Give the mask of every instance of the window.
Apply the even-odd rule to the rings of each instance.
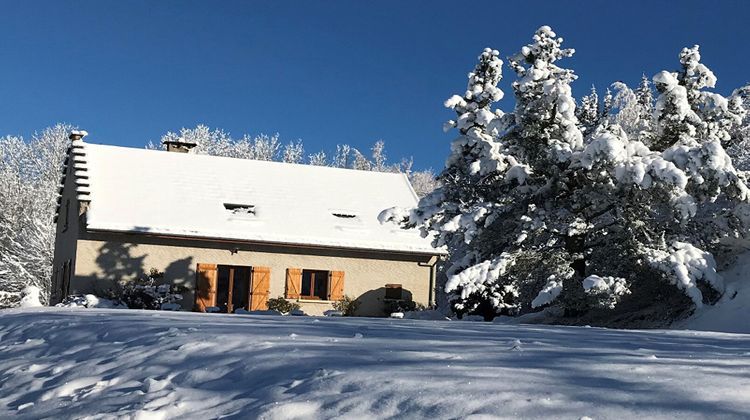
[[[392,300],[403,300],[403,289],[401,284],[385,284],[385,299]]]
[[[300,298],[305,299],[327,300],[328,298],[330,272],[322,270],[302,270],[301,288],[300,293]]]
[[[285,297],[288,299],[307,299],[337,301],[344,297],[344,291],[345,275],[344,271],[313,270],[294,268],[287,268],[286,273],[286,284]]]

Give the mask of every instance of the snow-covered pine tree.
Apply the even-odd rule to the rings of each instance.
[[[742,120],[739,125],[735,126],[731,137],[736,140],[728,147],[727,152],[731,157],[735,167],[743,171],[750,171],[750,85],[745,86],[737,89],[731,95],[730,102],[735,114],[742,116]]]
[[[642,299],[656,299],[648,293],[656,285],[674,284],[699,307],[704,300],[699,286],[721,293],[722,287],[712,255],[698,246],[687,226],[702,201],[712,197],[703,190],[703,183],[720,187],[716,193],[742,200],[746,187],[720,154],[721,144],[710,146],[716,161],[705,168],[691,168],[689,139],[678,135],[671,144],[662,138],[681,131],[664,129],[663,124],[682,124],[695,113],[696,121],[688,120],[686,124],[703,123],[687,102],[686,90],[671,73],[655,77],[661,94],[656,109],[661,150],[652,151],[640,140],[631,138],[617,123],[602,124],[584,145],[575,115],[575,105],[569,89],[575,75],[555,62],[572,54],[549,27],[541,27],[531,43],[509,61],[519,79],[512,84],[517,101],[513,114],[501,116],[490,109],[491,102],[478,104],[471,94],[474,77],[488,67],[486,54],[470,77],[470,92],[447,103],[459,113],[458,122],[450,122],[449,127],[457,126],[461,135],[455,140],[445,171],[440,175],[445,184],[419,202],[419,208],[408,213],[392,210],[382,213],[382,219],[407,218],[407,224],[421,226],[427,234],[434,234],[436,245],[446,245],[451,252],[445,289],[451,307],[459,314],[474,313],[490,318],[499,313],[513,313],[560,302],[569,314],[576,314],[590,307],[612,307],[633,290]],[[676,116],[664,115],[669,110],[683,111]],[[681,152],[687,152],[688,158],[680,160]]]
[[[381,222],[390,221],[402,222],[408,227],[418,226],[425,236],[435,234],[433,245],[447,248],[451,253],[444,272],[451,275],[476,262],[473,240],[483,225],[492,203],[489,198],[495,178],[508,169],[508,165],[501,156],[498,144],[494,141],[502,115],[502,111],[493,111],[492,105],[503,98],[503,93],[497,86],[502,77],[502,64],[498,51],[487,48],[480,54],[478,63],[468,77],[467,91],[462,95],[454,95],[445,102],[445,106],[456,112],[457,118],[446,123],[445,130],[457,129],[459,135],[451,142],[451,151],[444,169],[437,178],[441,184],[436,190],[421,199],[416,209],[390,209],[381,213]],[[476,306],[487,305],[492,292],[488,290],[471,290],[464,288],[467,300],[472,300],[472,311]]]
[[[651,83],[648,77],[644,74],[638,87],[635,92],[637,98],[639,113],[639,133],[637,139],[647,145],[651,145],[651,136],[653,133],[653,123],[654,105],[653,92],[651,87]]]
[[[608,87],[605,92],[605,95],[603,99],[603,104],[601,110],[601,115],[600,117],[603,123],[610,123],[611,114],[615,105],[614,104],[614,98],[610,89]]]
[[[595,86],[592,85],[590,94],[585,96],[581,100],[581,106],[577,108],[576,115],[579,121],[582,131],[586,134],[590,134],[599,124],[601,117],[599,99]]]
[[[659,94],[655,108],[656,132],[654,144],[658,150],[664,150],[664,158],[683,170],[697,182],[690,185],[691,194],[700,200],[714,201],[722,191],[742,200],[747,199],[749,193],[743,181],[738,175],[722,145],[731,142],[731,126],[742,119],[728,111],[728,100],[720,95],[706,90],[715,86],[716,78],[711,70],[700,62],[700,55],[698,46],[683,49],[680,55],[682,70],[678,73],[660,72],[653,78]]]
[[[474,304],[467,306],[465,289],[482,288],[492,291],[491,300],[492,311],[481,313],[487,318],[499,313],[518,311],[531,300],[539,306],[556,297],[570,279],[583,276],[585,270],[583,241],[580,234],[569,234],[569,225],[581,229],[576,210],[572,206],[577,180],[564,178],[572,158],[583,148],[583,135],[578,125],[570,85],[576,78],[573,72],[555,64],[560,60],[573,55],[574,50],[561,48],[563,40],[547,26],[543,26],[534,34],[533,41],[510,59],[510,65],[519,78],[513,83],[516,102],[511,124],[498,139],[507,160],[515,163],[503,177],[496,177],[492,190],[498,193],[492,200],[495,204],[483,230],[477,239],[477,263],[450,278],[446,289],[454,293],[452,301],[455,310],[474,312],[480,308]],[[570,295],[579,290],[570,289]],[[484,275],[477,275],[478,268]]]
[[[642,128],[641,119],[641,111],[636,92],[631,89],[624,82],[614,82],[611,87],[615,90],[615,95],[612,102],[613,108],[610,120],[615,124],[619,125],[626,133],[629,139],[637,139]]]

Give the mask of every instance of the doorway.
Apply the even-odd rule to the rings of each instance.
[[[216,305],[221,313],[233,313],[238,309],[243,309],[248,310],[248,305],[251,282],[252,267],[240,266],[218,265],[218,270],[216,290]]]

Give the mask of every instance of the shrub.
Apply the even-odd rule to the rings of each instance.
[[[108,298],[116,302],[120,302],[131,309],[136,309],[159,310],[168,308],[172,308],[182,300],[182,295],[183,287],[175,286],[168,284],[157,285],[158,280],[162,279],[165,274],[152,267],[148,276],[144,277],[140,277],[134,280],[120,282],[115,290],[110,291]]]
[[[333,308],[337,311],[341,312],[345,316],[354,316],[355,313],[360,303],[358,300],[345,295],[343,298],[333,303]]]
[[[268,309],[277,311],[286,314],[296,310],[300,310],[300,306],[298,303],[292,302],[282,297],[275,298],[268,299]]]
[[[412,300],[408,299],[397,300],[387,299],[384,302],[384,309],[387,315],[397,312],[403,312],[420,311],[425,309],[425,306],[417,303]]]
[[[20,304],[21,294],[22,293],[10,292],[0,290],[0,309],[11,308],[16,307]]]

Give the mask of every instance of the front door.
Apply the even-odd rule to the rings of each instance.
[[[198,263],[197,268],[194,311],[203,312],[217,312],[232,313],[239,309],[244,309],[252,311],[268,309],[268,300],[270,285],[270,267],[254,267],[221,265]]]
[[[221,313],[233,313],[238,309],[243,309],[248,310],[247,306],[250,289],[251,279],[251,267],[241,266],[218,265],[218,273],[216,295],[216,305]]]

